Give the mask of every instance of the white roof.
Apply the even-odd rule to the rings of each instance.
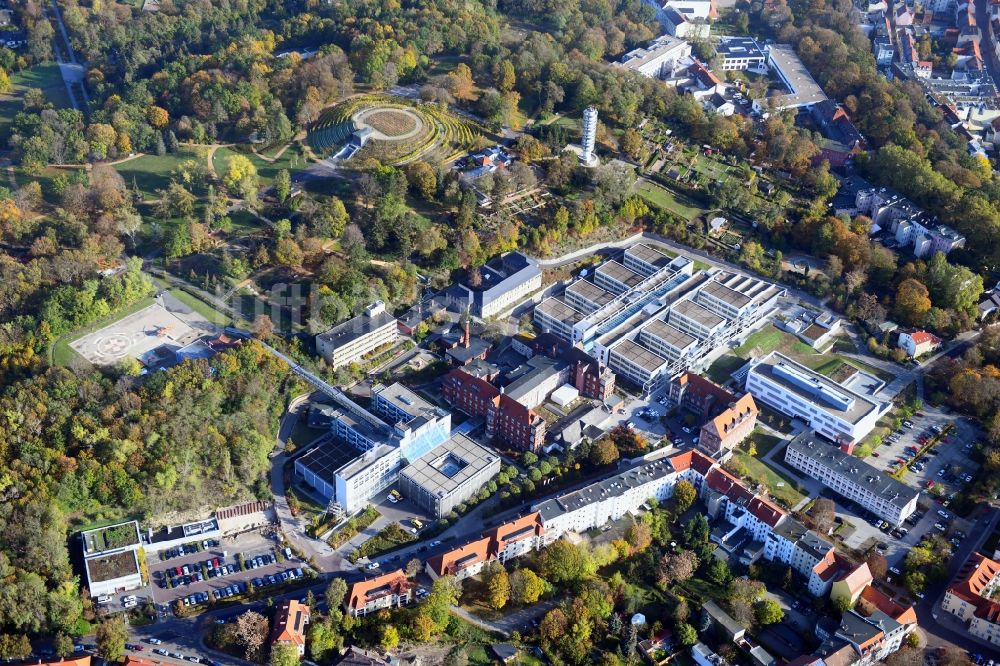
[[[564,406],[576,400],[579,396],[579,391],[574,387],[568,384],[564,384],[551,394],[551,400],[560,406]]]

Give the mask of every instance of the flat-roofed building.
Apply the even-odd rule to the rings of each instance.
[[[638,339],[642,345],[651,349],[658,354],[671,361],[681,361],[693,355],[697,348],[698,342],[697,338],[682,331],[660,319],[654,319],[640,329]]]
[[[456,285],[455,293],[465,302],[458,305],[467,309],[482,318],[492,317],[511,309],[521,300],[541,287],[542,274],[537,261],[519,252],[510,252],[493,259],[479,269],[479,283],[474,287],[471,283],[464,285]]]
[[[363,509],[374,496],[387,489],[396,481],[402,462],[399,448],[385,444],[381,444],[359,455],[357,451],[337,440],[319,445],[296,459],[294,465],[295,475],[311,487],[326,500],[338,502],[346,513],[351,514]]]
[[[795,468],[814,478],[844,497],[856,503],[894,525],[899,525],[916,510],[920,491],[900,482],[861,460],[846,453],[836,446],[821,440],[812,431],[804,431],[790,442],[786,450],[785,461]]]
[[[366,355],[384,346],[395,344],[400,339],[396,319],[386,311],[383,301],[378,301],[367,308],[364,313],[338,325],[326,332],[316,336],[317,353],[323,357],[332,368],[338,368],[360,360]]]
[[[474,495],[494,476],[500,472],[501,462],[499,455],[479,445],[464,435],[455,434],[433,452],[414,461],[399,474],[400,492],[436,518],[445,517],[459,505]]]
[[[544,356],[536,356],[507,374],[508,382],[503,388],[503,393],[509,398],[516,401],[529,409],[533,409],[542,404],[550,394],[563,384],[570,380],[570,368],[568,364],[560,363],[555,360]]]
[[[606,305],[615,298],[615,294],[585,279],[578,279],[565,289],[564,297],[565,302],[581,312],[589,314]]]
[[[758,403],[763,403],[792,418],[801,419],[819,434],[839,444],[852,446],[869,434],[890,405],[859,394],[777,352],[773,352],[766,357],[755,362],[747,374],[746,389]]]
[[[387,386],[377,385],[372,389],[372,408],[388,421],[399,444],[402,458],[408,461],[414,460],[431,451],[448,439],[451,431],[451,413],[431,404],[398,382]]]
[[[585,314],[569,305],[561,299],[554,297],[549,297],[537,305],[534,309],[533,319],[535,324],[544,332],[551,332],[569,341],[573,341],[573,329],[575,324],[584,319]]]
[[[669,363],[667,359],[627,338],[621,340],[610,349],[609,358],[609,367],[618,375],[625,378],[642,389],[645,394],[654,391],[666,380],[665,371]]]
[[[594,277],[595,283],[603,288],[616,294],[620,294],[636,287],[643,281],[643,276],[627,268],[617,261],[611,260],[602,264],[595,270]]]
[[[691,44],[666,34],[643,46],[625,54],[615,66],[653,78],[667,78],[679,62],[691,55],[692,49]]]
[[[140,550],[143,546],[137,521],[130,521],[81,532],[88,590],[91,596],[96,597],[139,588],[144,584],[142,575],[143,563],[140,563]]]
[[[725,330],[726,322],[724,318],[690,299],[683,299],[676,302],[669,308],[668,321],[674,327],[703,341],[716,339]]]
[[[772,108],[777,111],[810,106],[824,101],[828,98],[796,53],[793,46],[788,44],[771,44],[766,47],[768,64],[771,70],[775,72],[789,91],[785,94],[761,99],[753,100],[754,111],[765,112]]]
[[[722,70],[727,71],[738,71],[750,69],[762,69],[766,67],[766,57],[756,40],[750,37],[722,37],[715,49],[722,59]]]
[[[713,280],[706,283],[697,293],[695,298],[696,302],[719,315],[728,319],[736,319],[753,307],[752,299],[748,296],[732,289],[717,281]]]
[[[671,264],[672,258],[661,251],[647,244],[639,243],[626,249],[623,258],[623,266],[644,276],[648,276]]]

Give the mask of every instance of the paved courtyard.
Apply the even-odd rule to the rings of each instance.
[[[101,329],[85,335],[70,343],[70,347],[94,365],[105,366],[114,365],[126,358],[136,358],[140,360],[152,360],[156,349],[162,346],[178,349],[215,330],[215,326],[168,294],[163,294],[154,304],[127,316]]]

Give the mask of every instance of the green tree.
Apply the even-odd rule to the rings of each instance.
[[[596,568],[586,546],[578,545],[564,539],[560,539],[548,547],[543,553],[541,557],[542,572],[547,579],[557,583],[576,584],[589,577],[595,572]]]
[[[764,599],[754,604],[754,614],[759,625],[769,625],[781,622],[784,617],[784,612],[779,603],[772,599]]]
[[[278,172],[275,178],[274,184],[275,194],[279,202],[284,203],[287,201],[291,191],[291,179],[289,171],[287,169],[283,169]]]
[[[680,623],[675,628],[675,635],[678,642],[684,646],[691,646],[698,642],[698,637],[697,632],[694,627],[687,623]]]
[[[729,568],[726,562],[717,558],[711,558],[706,575],[713,581],[719,584],[724,584],[728,581],[730,574]]]
[[[272,647],[270,662],[271,666],[297,666],[300,662],[300,657],[297,646],[293,645],[277,645]]]
[[[624,132],[621,138],[621,148],[623,152],[634,160],[640,159],[639,158],[642,147],[642,138],[639,132],[633,128],[627,128]]]
[[[512,597],[515,602],[519,604],[526,605],[536,603],[544,592],[545,588],[545,582],[533,570],[522,568],[514,571],[510,576],[510,584]]]
[[[433,168],[426,161],[418,160],[407,165],[406,170],[407,179],[411,188],[424,199],[429,201],[433,199],[437,190],[437,176]]]
[[[72,638],[66,634],[59,632],[56,636],[53,642],[53,648],[57,656],[62,657],[68,657],[74,653],[74,644]]]
[[[122,618],[117,617],[107,620],[100,624],[96,632],[96,642],[99,654],[106,660],[112,662],[117,661],[123,656],[125,649],[125,643],[128,637],[128,630]]]

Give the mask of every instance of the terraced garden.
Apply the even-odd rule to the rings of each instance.
[[[433,162],[450,162],[478,146],[478,139],[487,130],[435,106],[414,104],[383,95],[365,95],[348,100],[326,110],[310,130],[307,140],[313,151],[324,156],[334,155],[349,142],[353,133],[364,125],[376,131],[361,148],[344,162],[346,167],[350,161],[360,162],[373,158],[384,164],[400,165],[416,159],[422,159]]]

